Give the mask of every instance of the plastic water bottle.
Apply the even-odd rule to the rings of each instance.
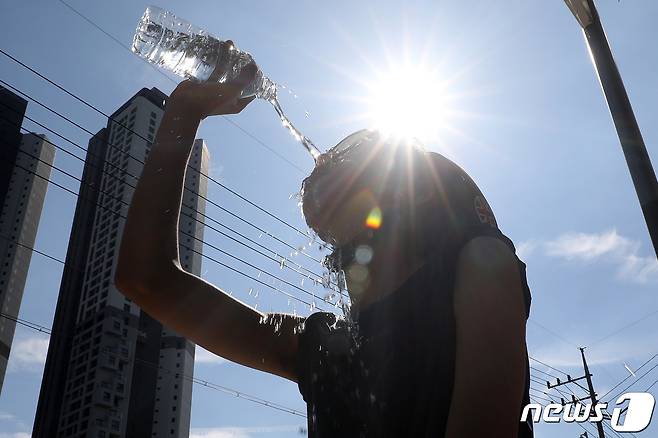
[[[172,13],[155,6],[149,6],[139,22],[133,40],[132,51],[152,63],[169,70],[180,76],[203,82],[208,81],[224,82],[238,76],[243,67],[253,61],[252,56],[246,52],[238,50],[232,43],[220,40],[199,27],[177,17]],[[254,81],[243,90],[242,97],[255,96],[270,101],[276,101],[276,85],[258,69]]]

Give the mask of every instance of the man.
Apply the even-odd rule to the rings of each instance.
[[[493,213],[475,184],[457,165],[437,154],[428,154],[413,142],[393,140],[373,131],[356,132],[320,158],[315,169],[303,183],[303,211],[308,224],[334,248],[334,268],[344,270],[353,308],[349,320],[319,312],[305,319],[294,315],[276,315],[283,322],[277,332],[270,324],[260,324],[264,315],[179,267],[177,223],[186,166],[198,126],[206,116],[239,113],[252,99],[239,99],[242,89],[252,80],[256,69],[252,64],[231,84],[182,82],[171,95],[156,139],[133,198],[124,232],[116,278],[118,288],[153,317],[207,349],[227,359],[295,381],[308,405],[309,437],[335,437],[434,436],[450,438],[501,437],[532,437],[531,425],[519,422],[521,409],[528,399],[529,379],[524,327],[531,306],[524,265],[514,254],[513,244],[498,230]],[[302,323],[305,328],[300,334],[296,328]]]

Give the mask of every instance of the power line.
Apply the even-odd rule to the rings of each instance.
[[[0,53],[7,57],[54,86],[96,112],[106,117],[114,123],[146,141],[150,141],[135,131],[114,119],[109,115],[47,77],[33,68],[24,63],[2,49],[0,49]],[[192,167],[189,168],[193,170],[240,199],[301,235],[306,237],[310,237],[308,233],[304,232],[262,207],[208,175],[207,175]],[[144,162],[132,156],[132,158],[143,164]]]
[[[615,396],[611,397],[609,401],[615,400],[616,399],[632,386],[638,382],[648,374],[655,369],[658,368],[658,363],[657,363],[647,371],[641,376],[636,379],[629,385],[625,387],[622,391],[618,392]]]
[[[623,379],[602,396],[599,398],[603,399],[615,389],[618,387],[630,378],[633,377],[630,373],[626,378]],[[654,354],[653,356],[643,363],[640,367],[636,369],[636,373],[640,370],[655,358],[658,356],[658,354]]]
[[[615,436],[619,438],[623,438],[621,434],[620,434],[612,428],[612,426],[607,423],[602,421],[603,426],[611,433]],[[628,432],[631,436],[635,437],[637,436],[633,433],[632,432]]]
[[[570,377],[570,374],[558,369],[551,366],[533,357],[529,356],[528,355],[529,359],[530,359],[547,367],[568,377]],[[534,370],[542,373],[553,378],[557,378],[558,377],[551,374],[538,369],[538,368],[533,367],[529,367]],[[575,384],[585,391],[587,391],[587,389],[583,387],[579,384],[576,382],[566,382]],[[543,382],[539,382],[537,383],[541,383]]]
[[[557,378],[558,377],[554,375],[541,370],[538,368],[530,366],[530,369],[541,373],[549,377],[553,378]]]
[[[543,385],[544,385],[548,382],[544,381],[543,381],[533,377],[534,376],[530,375],[529,378],[530,381]]]
[[[658,314],[658,309],[643,316],[638,319],[627,324],[621,327],[607,335],[593,342],[588,346],[591,346],[600,343],[605,340],[606,340],[622,331],[627,329],[633,326],[654,315]]]
[[[566,339],[564,337],[557,333],[540,323],[533,319],[528,319],[528,321],[534,324],[551,334],[555,337],[572,346],[576,348],[578,348],[578,346]]]
[[[540,361],[540,360],[530,356],[528,356],[528,358],[557,372],[568,376],[568,373],[565,372],[549,365],[544,362]]]
[[[262,248],[275,255],[276,259],[250,246],[204,222],[194,216],[186,215],[191,219],[202,224],[215,231],[221,235],[242,245],[279,264],[283,261],[286,267],[294,271],[303,276],[308,277],[308,274],[314,275],[321,281],[322,276],[307,268],[279,254],[275,251],[259,243],[239,232],[223,224],[219,221],[200,211],[193,206],[185,206],[194,212],[223,228]],[[93,157],[98,155],[92,153],[88,150],[57,132],[26,115],[25,118],[33,123],[59,137]],[[99,170],[104,174],[116,180],[120,180],[125,184],[133,189],[137,188],[128,182],[98,166],[90,165]],[[57,144],[49,141],[55,148],[80,161],[86,163],[85,159],[71,152]],[[138,181],[138,176],[133,175],[124,169],[104,159],[105,163],[124,174],[129,176]],[[207,197],[184,186],[185,190],[200,197],[205,200],[212,203]],[[6,121],[18,127],[27,131],[18,124],[4,117],[1,117]],[[293,268],[289,264],[291,264],[307,272],[307,274],[304,274]],[[302,251],[304,255],[319,263],[320,262]],[[120,148],[116,148],[120,153],[125,154]],[[0,105],[7,106],[0,101]],[[1,79],[0,83],[6,84]]]
[[[316,295],[303,289],[300,287],[268,272],[214,245],[186,232],[179,230],[182,234],[194,239],[225,255],[264,273],[277,280],[310,295],[315,299],[319,299]],[[21,150],[18,151],[21,152],[33,158],[59,172],[97,191],[97,193],[101,193],[118,201],[127,206],[130,205],[120,197],[109,194],[102,190],[95,188],[90,185],[85,183],[79,178],[63,170],[40,159],[33,155]],[[109,208],[105,207],[100,204],[95,204],[100,207],[104,208],[112,213],[118,214],[122,219],[126,219],[126,217],[117,212],[115,212]],[[68,192],[77,196],[80,195],[66,189],[57,183],[49,181],[59,188],[67,190]],[[189,218],[193,217],[183,212],[180,213]],[[322,299],[320,300],[327,302],[326,300]],[[303,303],[310,304],[305,302]]]
[[[552,400],[539,395],[533,394],[529,396],[532,397],[537,398],[550,403],[554,403],[554,401]],[[530,388],[530,390],[533,390],[533,388]],[[534,390],[538,392],[540,391]]]
[[[246,135],[279,158],[303,174],[304,170],[289,160],[273,148],[245,129],[235,121],[225,116],[221,117],[227,121]],[[131,55],[135,56],[132,50],[117,38],[105,30],[99,25],[76,9],[62,0],[57,0],[63,4],[70,10],[82,18],[98,30],[107,36],[118,45],[129,52]],[[137,57],[159,74],[177,86],[178,82],[151,63],[140,57]]]
[[[240,274],[258,283],[284,295],[291,299],[302,302],[312,308],[316,307],[314,303],[310,303],[263,281],[222,262],[200,252],[181,243],[182,246],[191,251],[214,262],[215,263],[232,271]],[[45,180],[51,184],[77,197],[80,195],[76,192],[57,183],[17,164],[15,166],[25,171]],[[255,266],[243,261],[246,264],[268,275],[273,278],[285,283],[289,283]],[[98,203],[96,205],[124,219],[125,217],[118,213]],[[66,263],[57,258],[44,253],[38,252],[53,260],[66,265]],[[31,250],[35,249],[15,241],[13,242]],[[179,230],[183,234],[195,239],[200,240],[194,236]],[[304,291],[316,298],[311,292]],[[241,261],[238,257],[230,255],[234,258]],[[0,236],[10,240],[7,236]]]
[[[543,403],[538,402],[537,399],[542,397],[540,397],[532,394],[528,396],[532,402],[539,405],[543,405]],[[582,429],[586,431],[588,434],[592,432],[583,425],[584,424],[578,423],[574,423],[576,424]],[[551,403],[555,403],[551,400],[550,401]]]
[[[262,234],[266,235],[274,240],[316,262],[321,263],[320,261],[299,248],[292,245],[268,231],[256,225],[217,203],[209,198],[186,187],[186,190],[200,197],[210,204],[240,221],[255,229]],[[0,79],[0,83],[16,92],[45,109],[92,136],[96,135],[91,131],[77,123],[68,117],[55,110],[32,96]],[[35,121],[25,114],[25,118],[47,130],[65,141],[86,152],[88,150],[57,132]],[[142,163],[144,162],[139,160],[109,141],[104,141],[109,147]],[[210,218],[219,225],[247,239],[238,232]],[[130,174],[123,169],[119,168],[121,172],[129,175],[137,180],[136,176]],[[14,109],[4,104],[3,105],[12,111],[17,113],[19,112]],[[128,129],[145,140],[148,141],[134,131],[124,126],[124,128]],[[189,167],[195,171],[194,167]],[[254,242],[257,245],[261,245]]]
[[[49,336],[52,334],[52,330],[48,327],[19,318],[0,312],[0,317],[7,319],[33,330],[38,331]]]
[[[306,415],[294,409],[286,407],[278,403],[272,402],[262,398],[250,395],[246,393],[221,385],[176,371],[171,370],[158,364],[135,357],[134,360],[144,365],[152,367],[169,373],[173,373],[201,386],[204,386],[214,390],[235,396],[268,407],[295,415],[306,418]],[[10,315],[0,312],[0,317],[5,318],[26,327],[40,332],[50,336],[53,334],[52,329],[24,319],[13,317]],[[109,355],[114,353],[106,349],[100,351]]]
[[[180,245],[197,254],[221,266],[244,276],[275,291],[279,292],[291,299],[295,300],[307,305],[311,308],[317,307],[314,302],[310,303],[248,274],[194,249],[189,247],[182,243]],[[315,299],[319,299],[316,295],[297,286],[242,259],[210,244],[189,233],[179,230],[180,233],[201,242],[246,265],[266,274],[272,278],[297,289],[311,296]],[[15,166],[46,181],[55,186],[71,194],[76,197],[80,197],[80,194],[48,178],[43,177],[35,172],[25,168],[19,164],[15,164]],[[103,205],[96,203],[95,205],[125,220],[125,216]],[[60,169],[53,165],[48,165],[52,168],[63,173],[72,178],[82,183],[82,180]],[[94,188],[100,193],[108,194],[98,189]],[[20,151],[30,156],[35,157],[28,153]]]

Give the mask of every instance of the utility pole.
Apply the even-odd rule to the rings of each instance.
[[[610,48],[598,13],[592,0],[564,0],[582,28],[588,47],[616,129],[626,161],[641,207],[656,255],[658,256],[658,182],[619,71]]]
[[[579,380],[586,380],[587,384],[587,389],[588,395],[581,398],[577,398],[572,395],[572,401],[566,401],[561,397],[561,404],[564,406],[572,403],[576,409],[579,409],[578,401],[590,400],[592,408],[597,405],[598,401],[596,398],[597,394],[594,390],[591,378],[592,376],[589,370],[584,353],[584,347],[580,347],[584,370],[584,376],[573,378],[567,373],[567,380],[562,381],[557,377],[557,383],[552,384],[548,381],[546,382],[548,389],[551,389],[571,383],[575,383],[582,388],[586,389],[577,383]],[[596,425],[598,433],[598,438],[605,438],[602,421],[597,421]]]
[[[585,375],[587,381],[592,407],[596,406],[598,402],[596,398],[597,395],[594,390],[593,385],[591,378],[592,376],[589,370],[584,353],[585,347],[580,347],[579,349],[581,353]],[[596,421],[597,430],[600,438],[604,438],[604,434],[602,420],[597,422]]]

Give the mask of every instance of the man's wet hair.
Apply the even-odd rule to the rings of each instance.
[[[414,194],[415,186],[429,180],[431,176],[413,173],[425,171],[420,163],[426,158],[424,147],[415,139],[403,139],[387,136],[377,131],[363,130],[351,135],[320,156],[313,171],[302,183],[301,196],[302,208],[307,224],[321,239],[334,247],[332,254],[324,263],[331,269],[338,270],[351,263],[355,247],[351,241],[338,247],[331,235],[316,222],[324,206],[320,204],[316,196],[318,180],[341,166],[351,166],[354,170],[349,181],[344,181],[345,189],[338,201],[339,205],[350,196],[354,194],[350,187],[357,181],[377,178],[383,172],[387,172],[385,183],[377,187],[369,187],[377,199],[381,195],[395,196],[398,205],[395,212],[387,211],[388,216],[394,213],[398,216],[415,216]],[[370,239],[376,239],[382,232],[371,234]]]

